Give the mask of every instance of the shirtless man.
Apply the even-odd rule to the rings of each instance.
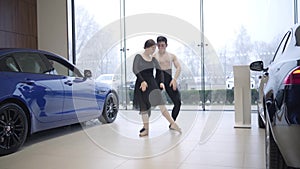
[[[177,87],[177,82],[176,82],[179,76],[181,71],[181,67],[179,62],[176,56],[166,51],[166,47],[168,46],[167,42],[167,38],[163,36],[159,36],[158,38],[157,36],[157,44],[159,51],[153,56],[157,59],[164,74],[164,81],[165,89],[167,93],[171,99],[174,105],[172,112],[172,118],[176,121],[178,115],[180,110],[181,104],[181,96],[179,91]],[[172,76],[172,66],[173,64],[176,69],[176,73],[175,74],[173,78]]]

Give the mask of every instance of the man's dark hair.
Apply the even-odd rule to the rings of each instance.
[[[161,42],[165,42],[166,45],[167,43],[167,38],[163,36],[158,36],[157,39],[157,43]]]

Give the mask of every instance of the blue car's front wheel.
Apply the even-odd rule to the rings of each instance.
[[[0,155],[6,155],[14,152],[18,150],[24,143],[26,139],[28,131],[28,124],[25,112],[24,111],[20,106],[14,103],[5,103],[0,106]]]
[[[117,95],[114,93],[109,93],[107,97],[106,98],[102,114],[99,118],[99,120],[103,123],[111,123],[116,119],[119,107]]]

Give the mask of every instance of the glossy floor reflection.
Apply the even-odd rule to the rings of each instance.
[[[122,109],[117,119],[113,124],[100,124],[97,120],[87,122],[82,125],[74,125],[60,128],[38,133],[30,137],[22,149],[15,153],[4,157],[0,157],[0,169],[96,169],[102,168],[109,169],[190,169],[261,169],[265,168],[264,141],[264,130],[258,129],[256,112],[251,114],[252,120],[251,129],[238,129],[234,128],[234,111],[203,111],[189,110],[181,111],[177,122],[183,130],[182,134],[169,130],[167,121],[161,115],[157,110],[152,111],[149,136],[142,138],[138,137],[138,132],[142,125],[140,117],[136,111]]]

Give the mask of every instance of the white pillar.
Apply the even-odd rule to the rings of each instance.
[[[44,50],[58,54],[68,59],[68,41],[67,18],[67,0],[37,0],[37,15],[38,37],[38,49]]]
[[[239,66],[233,66],[234,80],[234,92],[235,112],[235,128],[251,128],[251,100],[250,79],[250,72],[249,65],[241,65]]]

